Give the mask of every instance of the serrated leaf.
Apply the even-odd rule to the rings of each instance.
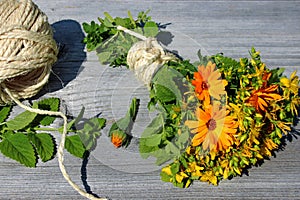
[[[16,133],[14,134],[7,134],[0,144],[0,150],[2,154],[10,158],[15,160],[28,167],[35,167],[37,159],[35,153],[34,149],[32,145],[26,136],[22,133]]]
[[[181,82],[175,82],[175,78],[182,80],[183,77],[182,74],[175,70],[171,68],[167,67],[164,67],[158,71],[155,75],[153,79],[153,83],[157,98],[162,102],[169,102],[174,100],[179,101],[183,100],[182,99],[182,95],[180,89],[179,89],[183,83]]]
[[[0,109],[1,109],[0,112],[0,123],[4,122],[5,120],[6,119],[7,119],[9,114],[11,110],[11,106],[1,106]]]
[[[45,133],[41,133],[35,134],[36,133],[31,133],[27,135],[29,139],[33,144],[42,161],[45,162],[53,158],[55,150],[55,147],[56,145],[53,138],[50,134]]]
[[[139,142],[139,150],[141,157],[145,159],[149,157],[151,154],[151,153],[156,151],[160,149],[159,148],[158,146],[152,146],[154,147],[147,146],[147,139],[145,138],[141,138]]]
[[[58,111],[59,109],[60,102],[59,98],[48,98],[37,102],[34,102],[32,107],[35,108],[37,108],[43,110],[54,111]],[[48,126],[53,123],[53,122],[56,118],[57,117],[45,115],[38,115],[38,123],[44,126]]]
[[[67,136],[65,142],[65,148],[66,148],[68,152],[77,157],[82,158],[85,156],[86,150],[79,136],[77,135],[73,135],[71,136]]]
[[[97,139],[101,134],[101,130],[105,125],[105,119],[101,118],[92,118],[85,122],[83,129],[79,130],[78,133],[79,136],[86,150],[90,150],[94,148],[96,144]]]
[[[34,121],[34,120],[37,115],[37,114],[32,112],[26,111],[24,111],[24,112],[18,115],[14,118],[13,119],[6,122],[7,128],[11,130],[20,130],[24,128]]]
[[[176,100],[176,96],[175,95],[171,90],[164,86],[163,85],[155,84],[155,89],[157,98],[162,102],[167,103],[165,102],[170,102]]]

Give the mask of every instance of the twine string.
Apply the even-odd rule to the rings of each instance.
[[[148,86],[150,86],[153,77],[156,73],[166,62],[179,59],[176,56],[165,49],[160,45],[156,38],[149,37],[148,38],[140,34],[121,26],[117,26],[116,28],[141,40],[137,42],[132,46],[128,52],[127,57],[127,62],[129,69],[133,70],[136,76]]]
[[[79,194],[89,199],[96,200],[106,200],[106,198],[98,198],[84,191],[75,183],[72,180],[68,174],[64,165],[64,149],[67,132],[67,118],[65,114],[61,112],[43,110],[32,108],[23,104],[18,100],[29,98],[37,94],[48,81],[51,71],[51,67],[57,60],[58,49],[54,39],[52,29],[45,14],[30,0],[2,0],[0,3],[0,87],[0,105],[6,105],[14,102],[23,109],[42,115],[47,115],[61,117],[63,120],[63,131],[57,152],[60,171],[65,179]]]

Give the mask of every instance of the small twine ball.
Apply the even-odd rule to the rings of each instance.
[[[45,14],[30,0],[2,0],[0,3],[0,105],[9,104],[13,101],[4,90],[7,89],[10,91],[14,98],[19,99],[29,98],[37,94],[48,80],[51,70],[52,65],[56,62],[57,58],[58,50],[56,43],[53,37],[52,29]]]
[[[166,51],[158,42],[155,38],[146,38],[145,40],[141,41],[138,42],[133,45],[128,52],[127,57],[127,63],[129,67],[129,69],[133,70],[136,76],[148,86],[150,86],[151,82],[152,79],[156,72],[167,62],[171,60],[175,60],[177,59],[175,55]]]

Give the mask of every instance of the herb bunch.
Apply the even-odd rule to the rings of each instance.
[[[139,13],[136,20],[133,18],[131,13],[128,10],[128,17],[124,18],[118,17],[113,18],[111,15],[106,12],[104,14],[105,18],[98,18],[98,24],[94,21],[87,23],[86,22],[82,24],[83,28],[86,33],[86,36],[83,41],[86,45],[87,51],[96,51],[99,59],[100,63],[104,64],[108,64],[114,67],[123,66],[127,66],[126,60],[127,54],[130,48],[134,43],[138,41],[136,37],[128,35],[122,31],[117,29],[117,26],[121,26],[128,29],[141,34],[147,37],[155,37],[158,33],[159,29],[157,24],[153,21],[151,21],[151,17],[148,16],[149,10],[148,11]]]
[[[56,117],[53,116],[41,115],[27,111],[22,112],[11,119],[9,117],[13,107],[11,106],[0,106],[0,150],[2,154],[28,167],[35,167],[40,158],[42,162],[46,162],[55,157],[57,147],[55,139],[50,132],[63,132],[63,127],[55,128],[51,127],[51,124],[55,121]],[[92,151],[96,144],[96,140],[101,134],[101,129],[105,126],[106,120],[102,118],[93,118],[83,121],[84,108],[83,108],[77,118],[71,120],[68,124],[68,130],[69,134],[66,138],[65,147],[72,155],[82,158],[86,156],[88,151]],[[32,107],[35,108],[52,111],[58,111],[60,106],[60,100],[57,98],[49,98],[33,102]],[[75,128],[81,126],[83,128]]]

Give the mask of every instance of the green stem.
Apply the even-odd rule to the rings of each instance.
[[[34,130],[37,131],[54,131],[52,132],[57,131],[58,131],[58,128],[54,128],[44,127],[35,127]]]

